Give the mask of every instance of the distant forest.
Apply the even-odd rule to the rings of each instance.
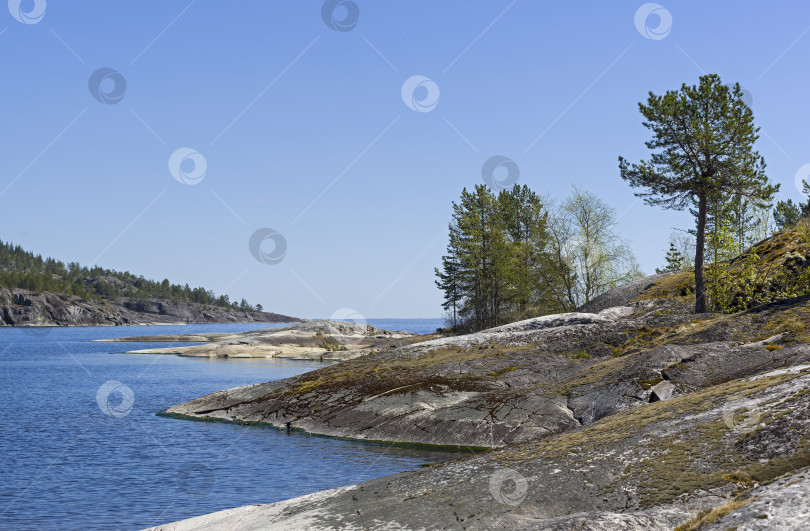
[[[36,293],[51,292],[77,296],[84,299],[113,301],[122,298],[128,299],[127,306],[136,311],[142,311],[149,300],[156,299],[175,302],[188,302],[247,311],[264,311],[261,305],[253,306],[245,300],[230,302],[228,295],[217,296],[213,291],[200,287],[192,288],[187,284],[183,285],[171,284],[167,278],[159,282],[135,275],[99,267],[87,268],[76,262],[65,263],[51,258],[43,259],[41,255],[35,255],[20,246],[0,241],[0,288],[23,289]]]

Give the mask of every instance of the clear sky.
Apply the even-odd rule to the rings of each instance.
[[[520,168],[520,181],[540,193],[562,199],[574,184],[602,196],[621,216],[618,229],[631,242],[645,273],[662,264],[671,228],[690,228],[689,214],[650,208],[637,201],[618,173],[617,156],[636,160],[647,155],[637,102],[710,72],[748,89],[762,136],[758,144],[772,180],[782,184],[781,198],[802,198],[793,183],[798,170],[809,163],[810,4],[806,2],[668,1],[642,9],[643,1],[553,2],[527,0],[390,2],[362,0],[347,2],[297,1],[134,0],[113,2],[12,0],[0,16],[0,153],[0,238],[60,259],[131,271],[152,279],[199,285],[262,305],[268,310],[305,317],[327,317],[344,307],[368,317],[439,317],[441,295],[434,285],[433,269],[444,250],[451,203],[463,189],[482,182],[481,165],[493,155],[508,157]],[[250,252],[250,237],[262,228],[254,240],[264,244]]]

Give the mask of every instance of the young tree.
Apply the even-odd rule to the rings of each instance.
[[[675,272],[684,269],[685,257],[677,247],[675,243],[671,241],[670,244],[669,249],[665,257],[667,263],[664,268],[656,268],[656,273],[659,274],[669,272]]]
[[[650,92],[646,105],[639,102],[639,109],[645,120],[642,125],[651,130],[653,138],[644,144],[652,151],[650,160],[632,164],[619,156],[620,176],[633,187],[647,189],[635,195],[644,198],[646,204],[681,210],[693,203],[697,203],[695,269],[696,291],[695,312],[706,312],[704,269],[704,256],[707,214],[710,200],[729,194],[739,195],[761,206],[770,203],[779,186],[770,184],[766,175],[764,158],[753,148],[758,136],[751,109],[743,101],[743,93],[738,83],[731,89],[723,84],[718,74],[700,76],[699,85],[684,85],[677,91],[668,91],[661,97]]]
[[[695,236],[687,231],[673,231],[670,235],[670,243],[673,244],[683,258],[683,263],[681,269],[686,269],[694,267],[693,259],[695,255]]]
[[[573,260],[569,257],[571,248],[569,242],[574,238],[574,227],[562,205],[552,203],[548,223],[549,240],[547,248],[547,264],[541,272],[542,282],[550,292],[558,307],[559,311],[572,311],[576,309],[576,304],[573,300],[576,290],[577,274],[573,267]]]
[[[735,195],[731,197],[729,204],[729,219],[735,245],[735,251],[737,255],[743,254],[748,247],[755,242],[754,234],[759,220],[756,206],[750,201],[739,195]]]
[[[761,241],[771,236],[775,230],[774,221],[769,208],[754,207],[754,212],[755,222],[750,233],[751,242],[756,243]]]
[[[552,269],[555,278],[550,284],[558,287],[559,304],[565,309],[574,310],[604,292],[630,280],[642,277],[628,241],[621,240],[615,231],[616,219],[615,210],[594,194],[576,188],[555,212],[551,225],[550,254],[553,258]]]
[[[786,201],[779,201],[774,210],[774,221],[779,230],[796,225],[801,218],[810,217],[810,184],[806,180],[802,182],[804,195],[808,196],[806,203],[795,204],[790,198]]]

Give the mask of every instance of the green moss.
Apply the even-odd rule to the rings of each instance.
[[[810,267],[806,266],[810,254],[810,222],[805,221],[791,229],[787,229],[761,242],[734,259],[707,267],[707,293],[711,305],[728,313],[794,297],[810,295]],[[695,279],[693,271],[683,271],[666,277],[656,282],[636,297],[634,301],[668,298],[683,302],[694,302]]]
[[[489,373],[489,376],[499,376],[518,369],[521,367],[515,366],[511,366],[513,367],[508,367],[500,370]]]
[[[681,271],[658,281],[638,295],[633,301],[641,301],[661,298],[680,297],[687,297],[694,292],[695,286],[694,275],[694,271]]]
[[[640,384],[643,390],[648,390],[664,380],[664,379],[660,377],[656,378],[644,380],[638,380],[639,386]]]
[[[327,336],[321,340],[316,343],[317,346],[326,350],[329,352],[339,351],[343,351],[347,350],[345,345],[341,344],[331,336]]]
[[[562,353],[561,355],[569,359],[576,360],[584,360],[591,359],[592,355],[583,349],[578,351]]]
[[[643,326],[638,329],[626,332],[627,335],[633,336],[624,343],[613,349],[613,356],[621,356],[630,352],[648,348],[648,345],[657,339],[672,332],[673,327],[661,327],[655,328],[647,326]]]
[[[731,396],[740,398],[800,376],[798,374],[786,373],[750,380],[744,379],[727,382],[668,400],[649,404],[607,417],[583,429],[564,433],[529,443],[513,453],[504,453],[504,459],[534,459],[539,456],[558,457],[566,456],[574,447],[584,451],[605,447],[639,434],[645,427],[653,423],[703,412],[715,407],[718,401],[726,401]],[[700,433],[711,439],[715,439],[726,433],[728,429],[721,419],[700,428]],[[603,364],[614,364],[626,358],[610,359]],[[602,376],[596,376],[597,380]]]

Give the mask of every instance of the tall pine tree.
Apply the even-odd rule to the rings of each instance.
[[[677,91],[669,91],[661,96],[650,93],[646,104],[640,102],[639,107],[645,120],[643,124],[654,136],[644,144],[652,151],[650,160],[632,164],[619,156],[620,175],[633,187],[647,189],[635,195],[644,198],[646,204],[681,210],[693,203],[697,203],[695,269],[696,291],[695,312],[707,312],[704,273],[704,255],[709,201],[725,194],[738,194],[760,205],[768,204],[779,187],[770,184],[766,175],[764,158],[753,148],[758,136],[751,109],[743,101],[743,93],[738,83],[731,89],[715,74],[701,76],[698,85],[684,85]]]

